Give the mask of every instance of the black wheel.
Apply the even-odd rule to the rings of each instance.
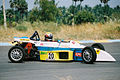
[[[96,61],[96,57],[97,57],[96,53],[93,47],[85,47],[82,51],[82,58],[84,63],[91,64]]]
[[[105,51],[105,49],[103,45],[99,43],[96,43],[92,45],[93,48],[97,48]]]
[[[11,62],[18,63],[24,62],[23,61],[25,56],[25,52],[23,48],[19,46],[14,46],[9,50],[8,54],[8,58],[9,58]]]

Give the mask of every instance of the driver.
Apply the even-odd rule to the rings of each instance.
[[[40,39],[39,35],[37,31],[33,32],[35,33],[30,37],[30,40],[34,40],[39,41]]]
[[[45,41],[53,41],[53,34],[51,32],[47,32],[45,35]]]

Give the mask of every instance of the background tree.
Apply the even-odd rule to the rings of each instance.
[[[41,18],[40,12],[38,8],[36,8],[32,9],[29,13],[29,20],[32,24],[34,21],[39,21]]]
[[[101,22],[103,23],[111,19],[116,20],[116,18],[119,22],[120,11],[120,7],[119,5],[114,8],[112,8],[107,4],[109,0],[100,0],[102,4],[103,2],[104,4],[104,6],[103,6],[100,4],[93,7],[88,7],[90,6],[86,5],[84,7],[81,5],[84,0],[76,0],[72,0],[75,4],[74,6],[73,4],[67,8],[63,7],[57,7],[57,3],[55,3],[55,0],[35,0],[35,3],[36,7],[35,7],[31,10],[28,13],[28,5],[26,1],[27,0],[11,0],[9,1],[11,9],[6,9],[6,19],[7,23],[10,23],[7,25],[21,21],[26,21],[26,20],[31,22],[32,24],[34,21],[49,22],[54,22],[58,24],[63,24],[67,25],[78,24],[90,22]],[[3,6],[2,7],[0,11],[0,24],[4,25],[4,18],[3,11],[4,13]],[[77,1],[81,3],[78,5],[77,6],[76,3]]]
[[[75,19],[75,24],[79,24],[84,23],[91,22],[91,23],[95,21],[95,17],[94,14],[88,11],[84,11],[86,10],[82,11],[79,11],[76,16],[75,18],[76,20]]]
[[[41,19],[39,20],[44,21],[54,21],[55,23],[56,19],[56,16],[58,12],[58,8],[57,8],[55,3],[54,0],[36,0],[35,3],[35,4],[39,6],[40,16],[41,14]]]
[[[26,1],[27,0],[10,0],[10,2],[9,0],[10,6],[13,10],[14,8],[14,13],[16,16],[16,21],[23,20],[23,17],[27,15],[28,9],[28,5]]]
[[[73,0],[75,3],[75,8],[76,6],[76,2],[80,0]]]
[[[79,1],[80,1],[79,8],[81,11],[81,3],[85,0],[71,0],[75,2],[75,8],[76,6],[76,2]]]
[[[5,29],[7,29],[6,18],[5,7],[5,0],[3,0],[3,9],[4,21],[4,25]]]
[[[112,18],[112,20],[120,22],[120,6],[118,5],[113,9],[112,14],[110,17]]]
[[[103,21],[104,14],[103,16],[104,13],[102,8],[103,8],[101,4],[94,6],[92,10],[92,11],[96,17],[95,21],[98,22]]]
[[[105,6],[106,5],[107,5],[109,0],[100,0],[102,4],[103,2]]]
[[[100,3],[104,3],[103,11],[104,15],[103,13],[104,17],[104,18],[105,23],[111,14],[111,10],[108,4],[109,3],[107,2],[111,0],[99,0],[102,2]]]
[[[80,5],[80,11],[81,9],[81,3],[85,0],[79,0],[80,2],[79,7]]]
[[[84,10],[91,12],[92,12],[92,8],[87,5],[85,5]]]
[[[13,20],[14,22],[14,10],[12,9],[7,9],[6,11],[6,15],[7,19],[9,22],[9,26],[12,27],[12,24],[11,26],[12,22]]]
[[[0,9],[0,25],[3,25],[4,24],[4,20],[3,11],[3,6],[1,6]]]

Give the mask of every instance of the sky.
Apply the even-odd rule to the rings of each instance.
[[[101,4],[100,0],[85,0],[82,2],[82,6],[89,5],[87,6],[93,7],[98,4]],[[58,3],[58,7],[63,6],[67,7],[68,8],[71,4],[72,6],[72,0],[55,0],[56,3]],[[118,6],[116,5],[120,5],[120,0],[111,0],[108,2],[108,6],[109,4],[111,8],[112,6],[112,8]],[[31,10],[34,6],[35,8],[34,1],[35,0],[26,0],[28,3],[28,10]],[[9,7],[9,0],[5,0],[5,8],[8,9]],[[0,7],[2,4],[2,0],[0,0]],[[77,2],[77,6],[79,3],[80,2]],[[103,5],[103,4],[102,3],[102,5]]]

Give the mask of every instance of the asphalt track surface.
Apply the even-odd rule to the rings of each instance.
[[[111,52],[109,53],[118,61],[114,62],[96,62],[93,64],[86,64],[79,62],[49,62],[31,61],[27,61],[23,63],[10,63],[10,62],[7,55],[8,51],[10,48],[11,47],[0,46],[0,80],[120,80],[120,43],[105,43],[103,44],[107,52]],[[84,44],[87,45],[91,45],[89,44]]]

